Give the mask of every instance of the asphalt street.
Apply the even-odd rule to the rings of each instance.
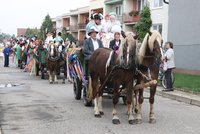
[[[49,84],[48,80],[41,80],[40,77],[30,76],[30,74],[12,66],[8,68],[4,68],[1,61],[0,68],[0,123],[3,134],[135,134],[200,134],[200,107],[157,96],[155,99],[155,112],[157,120],[156,124],[148,124],[149,106],[148,100],[145,100],[142,110],[143,124],[129,125],[127,119],[126,108],[121,99],[117,108],[121,124],[117,125],[113,125],[111,120],[112,118],[111,111],[112,113],[112,100],[107,97],[103,99],[104,116],[101,118],[95,118],[94,116],[93,107],[85,107],[82,100],[75,100],[73,93],[73,85],[67,82],[66,84],[61,84],[62,80],[59,80],[59,84]],[[144,96],[148,96],[147,92]]]

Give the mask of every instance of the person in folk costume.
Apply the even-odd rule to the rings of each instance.
[[[110,26],[109,30],[111,34],[110,35],[111,38],[114,38],[114,34],[112,32],[112,27],[116,25],[121,26],[121,23],[117,20],[117,16],[116,13],[112,12],[108,15],[110,15]]]
[[[106,46],[108,49],[109,45],[110,40],[112,40],[113,39],[111,35],[112,35],[111,32],[110,28],[111,29],[110,15],[106,15],[104,18],[106,19],[102,20],[102,24],[101,35],[101,39],[105,48]]]
[[[45,42],[45,46],[43,47],[48,48],[49,43],[52,41],[53,41],[53,33],[52,32],[48,32],[47,35]]]
[[[37,39],[36,39],[33,44],[34,44],[35,48],[34,46],[34,57],[36,61],[36,76],[39,76],[39,70],[40,64],[39,66],[39,61],[38,48],[41,42]]]
[[[44,46],[41,42],[38,47],[38,51],[37,49],[38,53],[38,55],[39,59],[38,57],[40,67],[41,69],[41,79],[45,79],[44,73],[45,75],[45,70],[44,70],[46,67],[47,53],[48,53],[46,47],[45,49],[45,44]]]
[[[99,32],[101,32],[101,21],[103,18],[101,14],[94,13],[91,17],[91,18],[90,22],[86,25],[86,37],[87,39],[90,38],[89,34],[88,34],[90,31],[91,26],[94,26],[95,24],[95,28],[96,27],[98,32],[97,36],[98,39],[100,39],[100,34],[99,36],[100,33]]]
[[[120,26],[118,25],[114,25],[111,30],[111,31],[114,35],[114,39],[110,41],[109,48],[113,50],[114,52],[111,62],[111,66],[112,65],[116,64],[114,63],[115,61],[114,62],[115,56],[117,56],[119,53],[119,48],[121,44],[122,43],[120,37],[121,39],[121,32],[122,30]]]
[[[16,48],[16,53],[18,65],[18,67],[20,67],[21,61],[21,51],[20,42],[18,40]]]
[[[109,33],[110,31],[111,24],[110,19],[110,15],[107,14],[104,18],[106,19],[102,20],[102,32],[105,33]]]
[[[31,71],[33,67],[34,66],[36,66],[34,64],[36,60],[36,56],[37,58],[36,53],[36,48],[37,50],[36,46],[37,47],[36,45],[38,44],[37,36],[35,36],[30,39],[30,40],[28,52],[29,56],[29,60],[27,68],[28,68],[28,71]]]
[[[59,44],[62,40],[62,44],[64,41],[61,36],[62,36],[62,33],[60,32],[58,32],[57,36],[53,39],[55,44],[56,43]]]
[[[25,62],[26,58],[25,58],[23,53],[25,49],[26,41],[24,36],[22,34],[19,38],[19,47],[17,48],[18,54],[18,65],[20,68],[21,70],[23,68],[22,64],[24,60]]]
[[[14,53],[14,63],[16,67],[18,66],[17,63],[18,65],[17,53],[18,39],[16,37],[15,42],[15,43],[13,47]]]

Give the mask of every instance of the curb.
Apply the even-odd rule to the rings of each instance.
[[[161,87],[157,87],[156,95],[157,95],[167,98],[174,100],[180,101],[181,102],[185,102],[185,103],[193,105],[198,106],[200,107],[200,97],[199,95],[195,95],[190,93],[185,92],[176,90],[171,92],[165,92],[161,91],[164,89]]]

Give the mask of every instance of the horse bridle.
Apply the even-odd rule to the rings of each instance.
[[[54,57],[50,55],[51,50],[51,46],[50,44],[48,51],[48,59],[52,61],[55,61],[59,59],[57,54],[55,57]],[[54,49],[56,49],[52,51],[56,51],[57,53],[56,46],[54,46]]]

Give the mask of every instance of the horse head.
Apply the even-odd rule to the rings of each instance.
[[[125,37],[121,39],[122,43],[121,44],[123,45],[120,45],[119,50],[118,60],[120,61],[120,58],[123,58],[123,63],[125,63],[125,65],[134,65],[135,63],[136,48],[136,44],[135,35],[133,32],[127,32],[126,31],[125,36],[122,37]]]
[[[49,51],[50,55],[49,53],[50,57],[54,57],[54,59],[57,55],[57,50],[55,49],[57,49],[55,44],[54,43],[50,43],[49,46]]]
[[[151,31],[146,34],[144,39],[139,50],[138,55],[138,59],[137,59],[139,64],[142,64],[144,58],[146,57],[150,57],[152,56],[155,60],[156,63],[160,63],[163,56],[163,51],[162,46],[163,40],[161,34],[157,31]]]

